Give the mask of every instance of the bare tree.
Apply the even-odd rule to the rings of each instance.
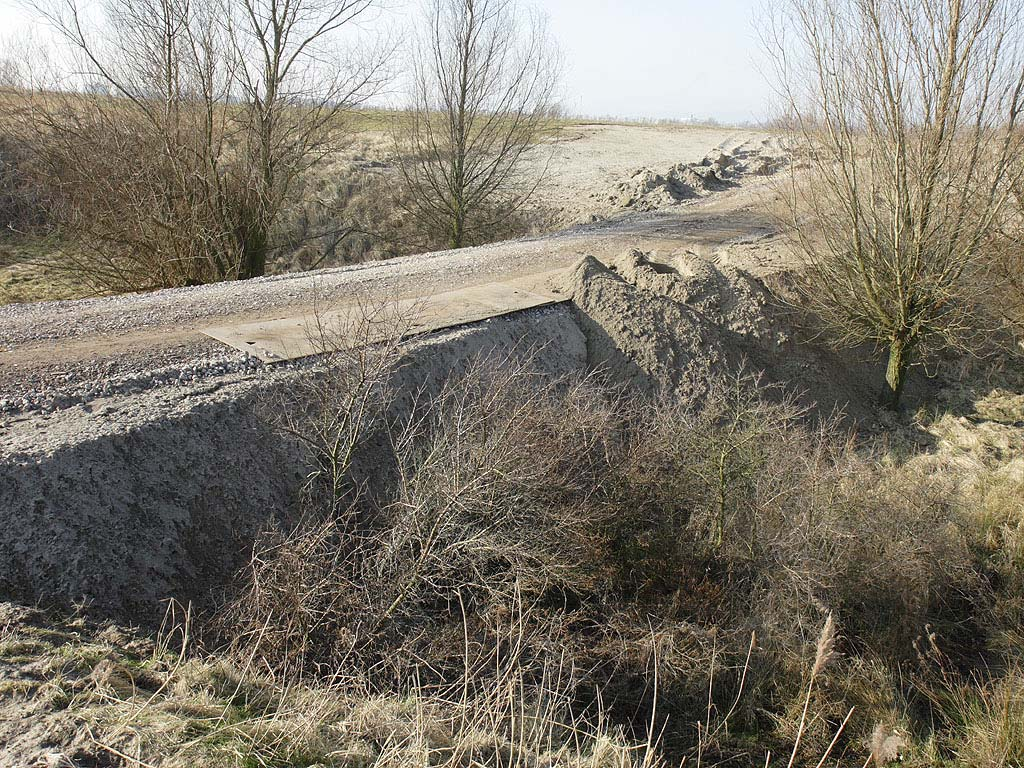
[[[337,119],[343,111],[372,94],[384,79],[384,55],[343,58],[334,35],[373,6],[375,0],[295,0],[283,4],[238,0],[104,0],[98,25],[90,25],[90,14],[75,0],[39,0],[35,7],[50,21],[75,58],[75,77],[38,93],[33,114],[50,157],[49,168],[66,201],[62,224],[84,253],[74,265],[100,289],[136,289],[262,276],[282,206],[303,174],[345,133]],[[82,89],[98,83],[87,96]]]
[[[21,110],[17,93],[23,86],[23,58],[18,58],[22,51],[8,39],[0,38],[0,238],[9,233],[24,232],[35,228],[45,217],[39,189],[32,182],[32,174],[28,167],[32,160],[32,153],[19,128]]]
[[[382,44],[361,56],[343,56],[338,50],[335,35],[372,11],[379,0],[236,0],[231,33],[239,63],[239,94],[245,106],[239,118],[244,129],[247,184],[252,193],[248,216],[240,236],[242,278],[264,275],[275,220],[301,174],[337,144],[336,126],[338,115],[377,94],[390,76],[386,67],[392,48]]]
[[[221,169],[227,114],[221,106],[229,93],[230,65],[223,39],[215,30],[216,9],[213,3],[183,0],[110,0],[97,9],[100,21],[72,1],[54,1],[36,7],[56,30],[68,62],[64,67],[34,74],[25,121],[35,132],[46,185],[60,193],[56,217],[60,231],[74,246],[65,250],[66,265],[99,290],[124,290],[191,284],[236,276],[231,229],[226,217],[230,197]]]
[[[889,354],[882,401],[894,408],[899,402],[908,370],[941,346],[961,344],[971,323],[970,274],[1021,172],[1012,162],[1022,149],[1018,124],[1024,91],[1020,9],[1010,0],[787,0],[776,20],[772,41],[787,111],[792,115],[800,152],[811,167],[809,183],[792,185],[797,237],[810,263],[809,298],[840,346],[871,343]]]
[[[17,61],[10,57],[6,56],[0,56],[0,89],[13,89],[21,86],[21,77],[20,68]]]
[[[455,249],[484,237],[507,220],[527,202],[539,182],[540,174],[528,172],[524,163],[553,114],[555,90],[560,70],[558,56],[540,17],[525,14],[512,0],[431,0],[425,34],[418,42],[413,70],[411,110],[395,119],[395,136],[400,170],[408,189],[404,205],[428,235],[442,239]]]

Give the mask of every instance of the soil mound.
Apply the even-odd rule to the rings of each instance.
[[[143,621],[158,619],[166,597],[200,602],[230,579],[249,556],[256,533],[274,521],[287,520],[295,513],[299,491],[310,469],[304,452],[267,421],[265,410],[278,394],[292,392],[298,379],[324,374],[313,364],[226,375],[218,380],[111,397],[11,423],[0,448],[0,595],[30,603],[83,603],[100,614]],[[538,350],[531,358],[539,370],[558,376],[585,366],[585,343],[567,307],[537,309],[434,334],[409,346],[393,383],[408,403],[417,393],[431,392],[478,357],[505,358]]]
[[[744,176],[767,176],[775,173],[787,164],[787,153],[768,138],[756,146],[739,148],[731,152],[716,150],[697,163],[680,163],[662,173],[646,168],[637,169],[629,180],[620,184],[610,199],[617,207],[641,211],[651,211],[710,195],[736,185]]]
[[[798,334],[791,326],[790,314],[759,279],[741,269],[684,251],[659,261],[635,249],[605,265],[591,257],[584,257],[573,272],[573,294],[579,323],[587,340],[589,365],[606,371],[611,378],[649,394],[665,393],[700,399],[715,381],[744,372],[762,377],[762,384],[779,384],[809,406],[825,413],[840,409],[853,415],[872,401],[870,376],[817,345],[796,341]]]

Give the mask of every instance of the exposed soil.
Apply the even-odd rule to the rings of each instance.
[[[557,213],[558,219],[564,226],[590,222],[612,216],[625,207],[616,191],[639,173],[649,170],[654,173],[681,164],[696,164],[710,154],[731,154],[749,150],[772,138],[753,131],[724,128],[650,127],[619,125],[582,125],[563,128],[553,142],[550,153],[541,153],[535,161],[546,166],[545,182],[538,192],[538,203]]]
[[[291,510],[306,468],[294,448],[272,434],[254,414],[253,403],[301,376],[315,375],[317,360],[269,366],[202,336],[201,328],[234,320],[289,316],[310,310],[315,294],[321,307],[414,296],[565,267],[571,277],[562,290],[573,302],[486,321],[423,338],[410,347],[403,375],[417,385],[444,380],[474,355],[538,349],[535,365],[552,374],[598,369],[644,393],[675,392],[698,396],[714,377],[748,371],[796,392],[812,407],[863,416],[873,400],[870,368],[847,356],[841,359],[803,337],[775,292],[794,264],[760,208],[760,198],[772,192],[762,173],[782,164],[772,139],[717,131],[684,131],[613,127],[597,133],[603,140],[635,137],[634,149],[577,171],[581,194],[652,145],[651,166],[668,153],[684,153],[664,178],[716,178],[691,199],[664,200],[660,190],[622,209],[612,220],[543,237],[310,273],[102,299],[0,307],[0,508],[6,535],[0,538],[0,591],[27,600],[86,601],[102,611],[144,617],[165,597],[196,598],[231,574],[259,527]],[[582,140],[573,143],[569,158],[606,157]]]
[[[799,267],[761,205],[773,193],[769,177],[787,162],[773,138],[744,132],[603,126],[577,128],[555,145],[550,182],[541,195],[568,221],[590,222],[552,235],[317,272],[111,298],[0,306],[0,600],[84,605],[92,613],[145,622],[157,619],[167,599],[210,601],[250,553],[255,534],[270,522],[289,518],[309,468],[297,446],[269,427],[260,410],[301,378],[322,375],[323,362],[313,359],[270,366],[201,335],[208,325],[295,315],[309,310],[315,294],[322,307],[394,300],[565,268],[567,302],[424,336],[408,344],[395,384],[400,391],[436,388],[479,356],[531,354],[537,371],[552,375],[599,371],[641,396],[668,393],[699,399],[715,378],[749,372],[773,392],[795,395],[812,413],[843,412],[867,432],[878,424],[874,392],[879,371],[860,354],[835,354],[807,329],[785,301],[792,274]],[[20,765],[25,754],[57,766],[70,755],[80,765],[107,765],[83,725],[41,695],[40,665],[64,664],[70,647],[81,656],[83,620],[52,627],[41,613],[0,603],[0,765]],[[954,466],[960,479],[980,469],[1024,478],[1022,397],[1006,390],[961,392],[946,388],[948,412],[937,419],[885,423],[895,441],[936,477]],[[111,640],[90,624],[85,660],[71,671],[69,687],[116,664],[133,668],[153,649],[127,637]]]
[[[641,215],[622,209],[610,220],[544,236],[455,251],[446,251],[307,273],[272,276],[256,280],[86,300],[0,307],[0,414],[56,410],[103,395],[141,391],[154,386],[177,385],[250,369],[254,363],[207,340],[201,328],[231,320],[246,321],[300,314],[308,311],[315,292],[326,305],[341,305],[361,299],[388,301],[522,276],[573,265],[582,255],[608,260],[635,247],[656,254],[669,254],[684,248],[715,258],[727,252],[757,275],[767,275],[792,266],[784,249],[772,238],[773,224],[760,210],[760,197],[771,189],[760,177],[750,177],[706,198]]]
[[[687,201],[705,197],[735,186],[746,176],[771,176],[788,165],[788,156],[778,140],[769,137],[747,142],[729,151],[717,148],[699,162],[679,163],[662,173],[647,167],[636,171],[629,180],[618,185],[618,193],[609,196],[609,201],[619,207],[642,211],[656,210]]]
[[[233,572],[259,527],[291,510],[306,469],[301,456],[254,415],[254,403],[299,377],[316,375],[317,360],[270,366],[202,336],[202,328],[234,320],[280,317],[309,311],[315,295],[320,307],[416,296],[564,267],[569,278],[562,291],[572,302],[442,332],[412,344],[403,374],[415,385],[442,380],[475,355],[538,349],[535,365],[552,374],[599,369],[643,392],[699,393],[717,375],[764,371],[767,381],[796,386],[809,404],[855,411],[870,397],[861,372],[812,345],[801,344],[770,288],[792,266],[758,203],[771,189],[757,169],[781,165],[772,139],[715,130],[668,130],[615,127],[585,130],[583,138],[557,146],[556,171],[572,168],[546,194],[566,196],[571,187],[579,204],[590,207],[589,188],[603,185],[602,210],[619,210],[613,219],[548,236],[311,273],[91,300],[0,307],[0,501],[6,533],[0,540],[0,589],[24,600],[85,601],[100,611],[141,617],[152,613],[163,597],[198,598]],[[666,199],[658,188],[631,202],[607,194],[632,180],[619,174],[641,156],[652,167],[669,155],[667,178],[715,178],[690,199]]]

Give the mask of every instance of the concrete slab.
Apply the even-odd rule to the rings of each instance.
[[[317,312],[313,307],[301,314],[212,327],[203,330],[204,334],[234,348],[248,353],[266,362],[277,362],[297,359],[334,350],[351,343],[371,343],[389,338],[397,332],[406,337],[471,323],[527,309],[560,303],[571,298],[563,287],[567,270],[560,269],[532,274],[507,281],[495,282],[427,295],[411,297],[371,306],[358,302]]]

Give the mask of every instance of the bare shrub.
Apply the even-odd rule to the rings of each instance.
[[[288,425],[317,453],[318,474],[328,478],[328,493],[314,494],[308,515],[287,535],[272,534],[260,545],[247,578],[250,587],[229,612],[228,621],[249,628],[238,638],[280,664],[337,663],[344,658],[361,667],[379,662],[409,639],[433,644],[424,628],[433,626],[441,639],[454,605],[481,614],[505,610],[513,600],[535,601],[554,593],[583,592],[597,577],[585,567],[594,550],[600,551],[600,515],[586,503],[585,495],[602,469],[609,413],[589,383],[543,382],[523,362],[496,370],[481,360],[458,381],[452,381],[402,426],[391,425],[392,459],[376,456],[377,484],[381,465],[394,467],[393,488],[382,497],[379,489],[352,482],[353,438],[381,415],[365,406],[381,379],[360,374],[332,380],[357,383],[334,389],[327,383]],[[320,644],[317,654],[308,654],[307,643],[315,636]],[[553,396],[561,386],[569,387],[564,399]]]
[[[1021,171],[1017,183],[1013,185],[1013,204],[1000,219],[1001,226],[997,235],[989,244],[988,257],[984,264],[983,276],[987,287],[991,287],[990,308],[1016,332],[1019,340],[1024,332],[1024,171]],[[1024,165],[1024,154],[1018,160],[1019,165]]]
[[[12,234],[34,234],[45,231],[51,222],[49,208],[57,191],[43,188],[38,149],[32,142],[32,132],[25,130],[21,89],[25,87],[24,76],[26,49],[0,39],[0,236]]]
[[[93,113],[73,97],[58,109],[53,99],[47,107],[47,133],[40,138],[45,178],[63,191],[55,218],[60,235],[68,244],[62,266],[75,271],[98,292],[140,290],[199,284],[238,277],[236,254],[224,208],[218,209],[230,182],[210,175],[190,141],[167,150],[159,129],[118,102],[110,105],[115,114]],[[180,127],[184,134],[197,127],[194,121]]]
[[[797,240],[810,264],[808,298],[841,347],[868,343],[889,354],[882,401],[897,406],[909,367],[926,362],[937,347],[963,345],[977,303],[969,276],[982,265],[984,247],[1021,174],[1022,133],[1017,129],[1024,97],[1022,31],[1016,5],[1005,0],[953,0],[948,3],[923,3],[916,0],[795,0],[783,4],[772,45],[779,65],[783,98],[803,156],[812,168],[808,184],[792,186]]]
[[[76,4],[39,4],[39,11],[53,24],[82,77],[101,85],[91,93],[79,93],[80,84],[59,70],[34,73],[32,88],[25,92],[24,119],[43,160],[41,179],[47,186],[63,190],[56,217],[61,236],[74,245],[66,253],[67,264],[100,291],[142,289],[193,284],[238,276],[231,229],[238,189],[223,174],[227,114],[217,106],[229,93],[230,66],[225,38],[213,26],[216,10],[212,4],[140,2],[105,5],[101,27],[93,28]],[[120,36],[116,46],[108,37]]]
[[[616,434],[617,415],[591,380],[546,381],[531,370],[528,359],[497,366],[483,359],[462,378],[449,382],[420,417],[413,420],[395,442],[401,480],[390,508],[390,531],[379,567],[409,574],[396,580],[396,599],[422,605],[424,596],[416,594],[424,585],[431,591],[427,601],[454,599],[467,586],[485,601],[507,602],[517,592],[529,601],[549,593],[581,592],[591,588],[599,574],[589,569],[605,524],[601,510],[586,502],[601,481]]]
[[[655,489],[660,505],[677,520],[664,513],[653,518],[670,540],[647,550],[658,555],[645,579],[663,578],[666,587],[687,581],[686,569],[714,569],[724,588],[707,611],[742,622],[754,621],[763,645],[776,634],[781,642],[789,636],[795,615],[810,621],[832,608],[849,631],[890,653],[913,653],[905,637],[942,613],[944,588],[971,590],[971,558],[951,500],[921,478],[901,469],[883,469],[861,456],[835,422],[826,421],[813,428],[803,420],[805,413],[786,397],[767,402],[750,381],[741,378],[717,383],[698,407],[684,402],[663,404],[651,412],[648,430],[634,446],[627,477],[633,487],[626,491],[628,499]],[[634,521],[627,520],[627,536],[645,535]],[[629,547],[631,568],[644,563]]]
[[[72,266],[105,290],[134,290],[264,275],[283,211],[293,199],[304,173],[349,134],[341,115],[376,91],[385,79],[386,46],[366,56],[340,56],[334,38],[374,5],[371,1],[303,2],[286,6],[242,1],[230,3],[136,1],[102,4],[99,26],[90,25],[91,14],[74,3],[39,2],[35,5],[56,30],[80,75],[57,71],[30,91],[26,119],[46,161],[42,168],[45,185],[62,189],[59,228],[71,247]],[[83,81],[100,83],[99,91],[83,93]]]
[[[527,360],[482,361],[385,417],[370,408],[378,439],[356,448],[386,472],[361,474],[357,455],[344,482],[318,485],[301,524],[266,536],[241,580],[241,592],[220,618],[239,651],[287,672],[341,670],[370,675],[380,686],[415,675],[434,682],[466,674],[465,642],[488,658],[500,659],[511,620],[515,623],[524,675],[540,674],[552,644],[563,649],[577,699],[585,706],[601,704],[618,723],[655,722],[668,754],[729,754],[730,740],[706,724],[726,716],[733,728],[756,727],[763,707],[794,726],[785,738],[804,742],[800,754],[825,752],[833,738],[867,738],[876,721],[849,712],[843,691],[864,691],[858,680],[887,679],[843,667],[825,675],[809,697],[807,677],[819,628],[831,612],[841,626],[840,649],[897,664],[914,658],[913,639],[930,628],[958,647],[969,648],[972,610],[986,595],[952,502],[921,478],[858,454],[833,423],[813,428],[799,409],[778,393],[768,402],[746,378],[721,381],[698,403],[637,401],[590,378],[553,381],[534,371]],[[315,392],[290,429],[303,430],[324,468],[338,466],[329,446],[353,446],[349,402],[365,402],[357,386]],[[802,707],[818,714],[799,729]],[[715,675],[710,702],[707,670]]]

